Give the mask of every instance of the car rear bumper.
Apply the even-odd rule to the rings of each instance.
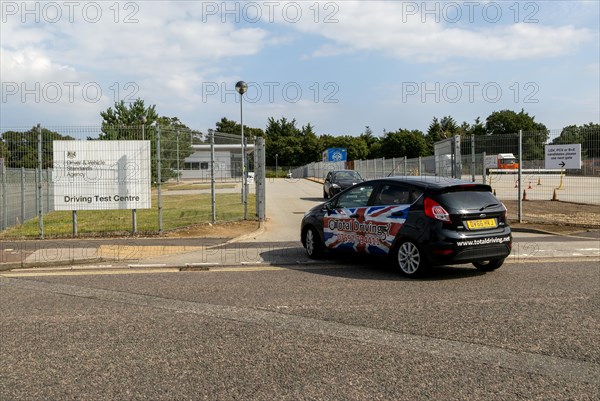
[[[512,236],[510,230],[507,228],[500,232],[488,236],[466,237],[445,237],[443,241],[432,242],[425,246],[426,253],[428,257],[433,264],[449,264],[468,263],[480,261],[491,260],[504,259],[509,256],[512,248]]]

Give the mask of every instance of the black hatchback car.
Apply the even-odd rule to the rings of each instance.
[[[326,176],[323,185],[323,195],[325,199],[327,199],[344,190],[364,181],[364,180],[357,171],[351,170],[339,170],[335,171],[330,171]]]
[[[454,179],[435,177],[391,177],[362,182],[340,193],[328,201],[309,210],[304,216],[301,226],[301,240],[310,258],[320,258],[325,250],[338,250],[390,257],[401,273],[407,276],[417,276],[433,265],[471,263],[480,270],[489,271],[499,268],[511,252],[512,236],[507,220],[507,209],[493,194],[490,186]]]

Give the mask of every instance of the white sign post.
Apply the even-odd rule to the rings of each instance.
[[[545,169],[581,169],[581,144],[565,144],[563,145],[545,145]]]
[[[97,210],[142,209],[151,208],[151,196],[150,141],[77,141],[53,141],[53,162],[54,204],[55,210]]]

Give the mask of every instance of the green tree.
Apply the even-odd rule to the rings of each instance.
[[[457,134],[461,136],[468,136],[475,135],[477,136],[486,135],[485,125],[481,121],[480,117],[477,117],[472,125],[465,121],[464,121],[458,129]]]
[[[163,182],[169,179],[177,177],[178,170],[182,168],[184,159],[193,153],[192,144],[201,142],[202,135],[201,131],[193,130],[184,124],[176,117],[163,117],[158,118],[158,125],[160,128],[160,146],[161,160],[161,181]]]
[[[588,158],[596,158],[600,157],[600,124],[589,123],[582,126],[582,150]]]
[[[544,124],[536,122],[534,116],[531,116],[522,109],[519,113],[509,110],[496,111],[489,115],[486,120],[486,133],[490,135],[515,134],[521,130],[524,132],[543,131],[547,133],[548,130]]]
[[[301,155],[299,155],[298,164],[294,164],[294,166],[302,165],[319,160],[321,152],[319,139],[315,133],[312,125],[309,122],[307,125],[302,127],[300,131],[301,139],[301,143],[300,143],[302,151]]]
[[[241,128],[240,124],[224,117],[216,123],[215,136],[215,143],[241,143]],[[259,128],[255,128],[244,125],[244,138],[247,144],[250,143],[254,143],[256,137],[264,137],[264,131]],[[224,135],[218,135],[220,134],[226,134]]]
[[[494,112],[487,117],[486,122],[486,131],[488,135],[496,136],[503,135],[510,138],[511,143],[514,143],[514,135],[519,133],[521,129],[523,132],[523,157],[527,160],[538,160],[544,158],[544,146],[547,141],[550,133],[544,124],[536,122],[534,116],[531,116],[522,109],[519,113],[509,110],[503,110]],[[518,149],[504,150],[511,151],[516,154]]]
[[[582,144],[582,157],[587,158],[591,158],[600,157],[600,125],[595,123],[589,123],[581,126],[571,125],[563,128],[560,135],[553,140],[551,144]]]
[[[38,128],[34,126],[30,130],[22,132],[16,131],[7,131],[2,134],[0,149],[2,155],[0,157],[4,158],[4,167],[19,168],[23,167],[30,169],[38,167]],[[74,138],[70,136],[65,136],[42,127],[42,169],[51,168],[53,165],[53,140],[73,140]]]
[[[276,164],[276,154],[278,164],[282,165],[295,166],[302,165],[301,160],[307,159],[303,157],[302,140],[302,135],[300,129],[296,128],[296,119],[289,121],[284,117],[278,120],[270,116],[265,132],[266,156],[266,164],[273,166]]]
[[[155,131],[150,129],[158,122],[159,117],[154,105],[146,107],[143,100],[139,98],[127,106],[123,100],[114,104],[114,110],[111,106],[105,111],[100,113],[102,120],[102,124],[101,133],[98,139],[103,140],[138,140],[145,139],[156,140]]]
[[[428,146],[424,134],[418,130],[414,130],[410,131],[405,129],[400,129],[395,132],[389,132],[382,138],[381,142],[382,156],[387,158],[398,157],[416,158],[420,156],[426,156],[428,153]]]
[[[552,145],[573,144],[582,144],[582,133],[580,127],[576,125],[570,125],[563,128],[559,136],[553,139],[551,143]]]
[[[367,149],[366,154],[361,153],[361,155],[351,160],[362,159],[367,159],[376,158],[380,157],[381,143],[380,138],[374,135],[373,132],[369,126],[366,126],[364,132],[358,136],[359,141],[365,144]]]
[[[2,139],[0,137],[0,158],[4,160],[3,161],[5,164],[8,160],[9,156],[8,148]]]
[[[152,182],[157,182],[158,178],[157,170],[156,143],[157,135],[160,129],[161,161],[161,182],[164,182],[176,176],[177,158],[177,148],[179,144],[179,154],[180,166],[183,159],[193,153],[191,145],[195,137],[197,141],[202,138],[202,134],[198,131],[191,130],[176,117],[159,116],[154,105],[147,107],[142,99],[137,99],[136,101],[128,105],[121,101],[100,114],[103,120],[101,131],[98,140],[149,140],[151,148],[151,158]]]
[[[425,138],[428,148],[428,154],[434,154],[434,144],[440,141],[451,137],[460,133],[460,128],[457,124],[455,120],[450,116],[446,116],[438,120],[438,117],[434,117],[428,128],[427,134]]]

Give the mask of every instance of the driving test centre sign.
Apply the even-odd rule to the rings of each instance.
[[[563,145],[545,145],[545,169],[581,169],[581,144],[565,144]]]
[[[63,141],[55,140],[53,144],[53,156],[54,168],[52,174],[54,189],[54,210],[97,210],[142,209],[151,207],[151,196],[150,141],[108,141],[104,140],[92,141]]]

